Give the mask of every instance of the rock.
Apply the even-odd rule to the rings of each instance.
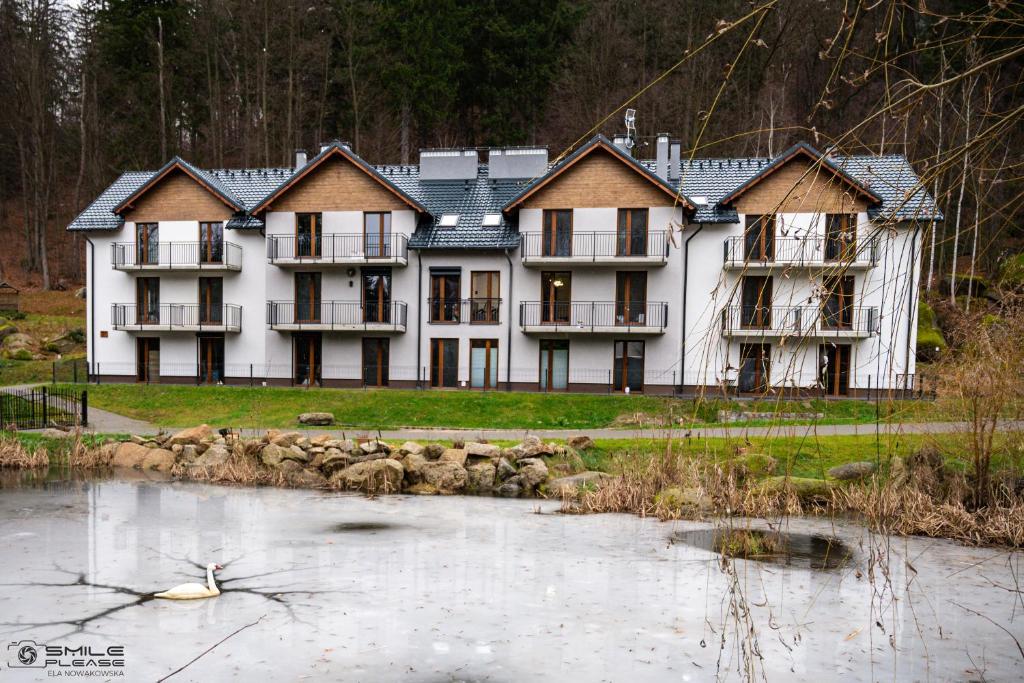
[[[289,459],[293,456],[290,448],[284,447],[272,443],[263,447],[260,458],[264,465],[271,467],[279,467],[284,460]]]
[[[351,464],[389,458],[389,455],[383,452],[379,452],[370,454],[363,454],[358,448],[350,457],[350,462]]]
[[[328,412],[309,412],[298,415],[298,423],[309,425],[324,426],[333,424],[335,419],[333,414]]]
[[[424,454],[428,459],[435,460],[439,458],[443,454],[446,449],[444,446],[436,443],[429,443],[424,450]]]
[[[316,471],[303,468],[300,468],[286,472],[285,479],[289,486],[300,488],[317,488],[327,486],[327,480],[323,475]]]
[[[390,454],[391,450],[390,446],[386,443],[375,439],[374,440],[363,442],[359,447],[362,452],[367,455],[379,453]]]
[[[501,450],[497,445],[474,442],[466,442],[464,449],[468,457],[473,457],[494,458],[499,456]]]
[[[518,461],[519,469],[518,476],[522,483],[523,488],[527,489],[531,489],[546,481],[548,474],[548,468],[542,459],[538,458],[529,458]]]
[[[301,433],[293,431],[289,432],[279,432],[275,433],[271,436],[271,432],[267,432],[270,437],[269,442],[273,445],[285,448],[289,448],[297,443],[302,437]]]
[[[148,451],[142,461],[141,466],[142,470],[155,470],[163,472],[169,472],[174,465],[176,460],[175,454],[170,450],[155,448]]]
[[[297,447],[303,450],[305,450],[311,447],[311,441],[306,437],[300,437],[293,445],[293,447]]]
[[[149,450],[141,445],[130,442],[125,442],[120,444],[114,454],[112,465],[116,467],[122,467],[129,468],[140,467]]]
[[[842,481],[857,481],[868,477],[874,474],[877,469],[875,462],[865,461],[859,461],[842,464],[829,469],[826,476]]]
[[[497,495],[504,497],[517,497],[521,495],[523,490],[522,481],[520,475],[516,475],[504,481],[496,491]]]
[[[420,471],[424,465],[430,462],[422,454],[408,453],[401,461],[405,470],[405,477],[408,484],[416,484],[421,482],[421,476]]]
[[[419,483],[408,487],[405,491],[405,493],[416,495],[438,495],[438,490],[433,485],[426,483]]]
[[[655,495],[654,502],[656,506],[671,512],[678,513],[686,511],[709,512],[715,508],[713,499],[701,490],[693,487],[684,488],[676,487],[669,487]]]
[[[31,336],[18,332],[6,336],[3,340],[2,347],[5,351],[15,352],[22,349],[29,349],[33,344],[33,340]]]
[[[355,464],[337,472],[331,477],[331,483],[350,490],[357,490],[367,493],[395,493],[400,492],[404,475],[403,467],[397,460],[384,458]]]
[[[403,443],[398,452],[403,455],[422,455],[425,450],[424,446],[412,441],[408,441]]]
[[[310,459],[310,455],[297,445],[293,445],[288,449],[288,455],[285,456],[286,459],[293,460],[301,464],[307,463]]]
[[[132,435],[128,438],[130,442],[138,445],[144,445],[148,440],[138,435]]]
[[[462,467],[465,465],[467,458],[467,454],[466,450],[462,449],[449,448],[444,450],[439,459],[442,462],[449,462],[454,463]]]
[[[481,462],[471,465],[466,468],[467,476],[467,489],[477,492],[488,492],[492,490],[495,484],[496,470],[496,466],[488,462]]]
[[[352,452],[355,448],[353,440],[348,439],[330,439],[323,444],[327,448],[334,448],[347,453]]]
[[[336,448],[328,448],[320,465],[321,471],[328,477],[350,465],[350,460],[349,455]]]
[[[180,455],[183,451],[183,446],[180,444],[174,444],[170,449],[176,456],[180,456]]]
[[[466,470],[459,464],[454,461],[431,461],[424,464],[419,471],[422,481],[435,487],[440,493],[447,494],[455,493],[465,488],[468,478]]]
[[[211,447],[204,453],[193,461],[194,465],[200,467],[207,467],[218,466],[226,464],[230,458],[230,453],[227,448],[223,446],[216,445]]]
[[[568,446],[576,450],[586,450],[595,447],[595,443],[592,438],[586,435],[581,435],[572,437],[568,441]]]
[[[553,455],[555,451],[555,444],[551,443],[546,444],[541,441],[539,437],[532,435],[528,435],[522,442],[511,449],[513,455],[516,459],[531,458],[546,455]]]
[[[514,466],[509,463],[508,460],[503,457],[498,460],[496,468],[496,479],[499,481],[504,481],[516,475],[517,471]]]
[[[183,446],[179,444],[175,444],[172,448],[178,447],[181,448],[179,459],[181,462],[188,463],[194,462],[200,455],[195,445],[189,444]]]
[[[49,439],[64,439],[74,437],[73,433],[54,428],[47,428],[42,430],[39,434],[41,437]]]
[[[593,488],[600,482],[605,479],[611,478],[611,476],[603,472],[595,471],[587,471],[576,474],[555,479],[547,483],[547,490],[551,495],[561,497],[571,497],[577,495],[581,489]]]
[[[310,439],[311,446],[320,447],[326,447],[328,443],[333,440],[329,435],[325,434],[321,434]]]
[[[200,443],[206,438],[212,436],[212,430],[209,425],[203,424],[198,426],[183,430],[171,436],[168,440],[164,442],[164,447],[169,447],[178,444],[184,445],[189,444],[195,445]]]
[[[10,323],[6,324],[0,319],[0,342],[3,342],[6,338],[18,332],[18,328]],[[0,348],[4,345],[0,343]]]
[[[760,483],[756,490],[762,493],[779,494],[790,491],[803,501],[810,502],[832,500],[832,485],[826,480],[811,478],[775,476],[767,478]]]
[[[761,478],[773,474],[777,466],[777,461],[771,455],[756,453],[746,454],[726,460],[723,464],[723,469],[732,471],[739,480],[754,478]]]

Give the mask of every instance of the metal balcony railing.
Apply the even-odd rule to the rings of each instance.
[[[427,302],[428,306],[429,324],[456,324],[460,323],[481,324],[500,324],[501,298],[443,299],[429,298]]]
[[[599,328],[652,328],[664,330],[668,323],[668,302],[642,302],[586,301],[558,302],[526,301],[520,303],[520,327],[554,326],[579,329],[583,331]]]
[[[796,238],[776,238],[767,242],[748,243],[744,236],[732,236],[724,240],[724,262],[726,267],[741,267],[754,265],[807,266],[834,266],[851,265],[864,267],[876,265],[878,260],[878,239],[874,238],[853,242],[848,242],[818,237]]]
[[[270,263],[297,261],[309,261],[319,263],[348,263],[370,261],[377,261],[393,263],[406,263],[408,255],[408,237],[403,234],[393,234],[380,237],[361,234],[341,234],[327,233],[312,238],[308,236],[292,234],[267,236],[267,256]]]
[[[667,261],[669,244],[666,231],[647,231],[646,236],[642,233],[629,236],[615,232],[574,232],[563,239],[554,238],[541,232],[521,232],[521,253],[523,262],[553,259],[569,259],[573,261],[608,261],[634,259],[641,259],[657,262]]]
[[[189,270],[240,270],[242,265],[242,247],[230,242],[161,242],[148,243],[118,242],[112,244],[112,263],[115,269],[126,270],[170,270],[174,269]]]
[[[268,301],[267,306],[267,324],[273,329],[348,330],[391,330],[404,332],[407,325],[407,304],[398,300],[383,304],[346,301],[326,301],[314,302],[292,301]]]
[[[820,337],[837,336],[869,336],[879,332],[879,316],[877,307],[849,306],[835,308],[812,306],[784,307],[752,305],[727,307],[722,310],[722,332],[728,335],[742,334],[755,336],[762,335],[786,336],[795,335]]]
[[[242,312],[241,306],[233,304],[209,305],[194,303],[164,303],[154,306],[139,306],[133,303],[114,303],[112,307],[112,326],[119,330],[140,330],[155,329],[173,331],[240,331]]]

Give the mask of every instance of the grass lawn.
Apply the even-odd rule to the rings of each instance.
[[[716,424],[719,409],[825,414],[822,424],[873,423],[877,404],[864,401],[788,401],[730,402],[719,400],[699,401],[639,395],[607,395],[494,392],[215,387],[159,385],[108,384],[88,386],[89,405],[163,426],[188,426],[204,422],[220,426],[251,427],[293,427],[300,412],[323,411],[334,413],[339,426],[388,429],[403,427],[547,429],[655,426],[671,424]],[[913,401],[893,401],[877,406],[883,419],[897,421],[942,419],[933,403]]]

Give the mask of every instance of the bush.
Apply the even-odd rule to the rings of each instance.
[[[920,361],[935,361],[947,348],[947,343],[941,331],[936,322],[935,312],[930,305],[922,300],[919,303],[917,337],[917,356]]]
[[[15,320],[22,320],[26,319],[26,313],[21,311],[10,311],[4,314],[4,316],[6,319],[14,321]]]
[[[84,343],[86,338],[84,330],[80,328],[76,328],[69,331],[66,336],[68,340],[72,341],[73,343],[80,344]]]
[[[13,360],[25,361],[29,361],[33,359],[32,353],[27,349],[23,348],[17,350],[12,356]]]
[[[60,350],[59,346],[54,342],[50,342],[45,345],[44,350],[49,353],[58,353]]]
[[[1001,287],[1012,290],[1024,288],[1024,253],[1020,253],[1009,257],[1001,264],[999,272],[998,281]]]

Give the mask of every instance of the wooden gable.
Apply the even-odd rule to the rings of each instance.
[[[338,153],[325,158],[321,163],[259,207],[260,210],[296,212],[346,211],[390,211],[416,208],[383,183],[342,154]]]
[[[141,222],[151,222],[181,220],[226,221],[233,215],[234,209],[223,200],[189,175],[180,168],[175,167],[156,181],[142,194],[132,201],[131,205],[124,207],[123,214],[126,221]]]
[[[677,201],[673,193],[617,157],[602,145],[597,145],[592,150],[556,175],[522,201],[521,208],[605,208],[671,206]],[[686,199],[680,196],[678,203],[686,207]]]
[[[862,189],[841,177],[825,166],[816,163],[805,155],[801,154],[792,157],[735,193],[732,204],[740,214],[795,213],[849,213],[866,211],[871,202]]]

